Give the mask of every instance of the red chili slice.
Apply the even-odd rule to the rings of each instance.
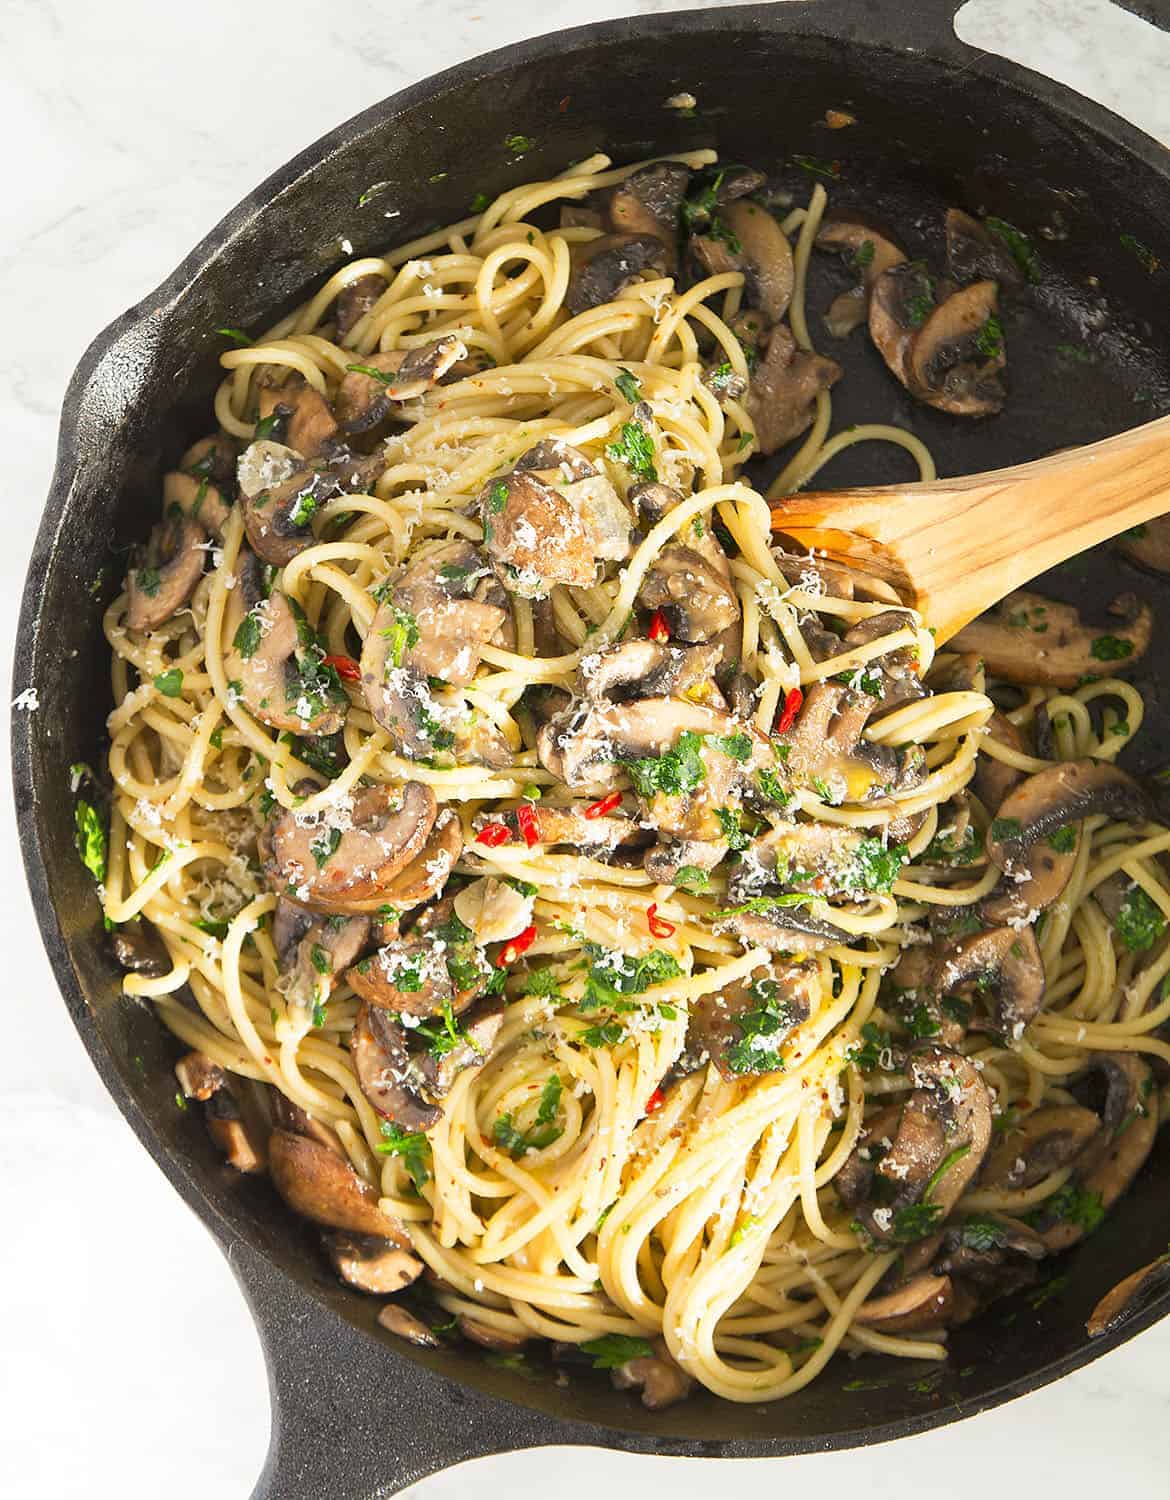
[[[537,927],[533,924],[527,927],[519,934],[505,945],[498,955],[495,961],[498,968],[504,968],[509,966],[533,944],[537,934]]]
[[[360,667],[357,661],[347,656],[337,655],[329,655],[324,658],[324,665],[333,667],[340,678],[346,681],[360,681],[361,675]]]
[[[532,847],[540,841],[538,827],[533,808],[530,804],[522,803],[516,808],[516,818],[519,829],[528,847]]]
[[[664,1095],[661,1087],[657,1087],[648,1098],[645,1108],[645,1113],[648,1115],[656,1113],[662,1106],[664,1102]]]
[[[649,931],[655,938],[667,938],[673,935],[677,929],[675,924],[657,916],[657,903],[652,903],[648,906],[646,914]]]
[[[493,822],[484,826],[476,835],[476,842],[491,847],[495,847],[507,842],[510,837],[510,832],[506,825],[500,822]]]
[[[648,631],[648,638],[656,642],[664,642],[670,640],[670,631],[661,609],[656,609],[652,617]]]
[[[775,733],[784,733],[791,728],[803,704],[804,696],[801,688],[793,688],[788,691],[785,697],[784,704],[775,726]]]
[[[622,794],[621,790],[616,790],[586,807],[584,811],[584,817],[591,819],[596,819],[614,810],[621,804]]]

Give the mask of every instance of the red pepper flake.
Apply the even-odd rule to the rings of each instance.
[[[476,842],[491,847],[496,847],[508,841],[510,837],[510,832],[506,825],[500,822],[493,822],[484,826],[476,835]]]
[[[670,640],[670,631],[661,609],[656,609],[652,617],[648,631],[648,638],[657,642],[664,642]]]
[[[504,968],[509,966],[534,943],[538,930],[534,924],[530,924],[522,932],[505,944],[495,960],[497,968]]]
[[[565,96],[559,101],[558,108],[559,112],[564,113],[568,110],[571,96]]]
[[[655,938],[667,938],[673,935],[677,929],[675,924],[657,916],[657,903],[652,903],[648,906],[646,914],[649,931]]]
[[[589,819],[595,819],[605,815],[617,808],[621,804],[622,798],[621,790],[616,790],[586,807],[584,811],[584,816]]]
[[[775,732],[781,734],[787,732],[792,726],[803,704],[804,698],[802,690],[798,687],[789,690],[785,697],[784,704],[775,726]]]
[[[540,840],[539,831],[533,807],[527,803],[523,803],[516,808],[516,818],[519,829],[528,847],[534,847]]]
[[[646,1102],[645,1113],[649,1115],[656,1113],[662,1106],[664,1102],[664,1095],[661,1087],[656,1087]]]
[[[340,678],[347,681],[357,682],[361,679],[361,671],[358,662],[348,656],[336,655],[327,655],[324,659],[324,665],[334,668]]]

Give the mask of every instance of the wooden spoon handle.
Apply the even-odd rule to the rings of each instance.
[[[920,610],[941,643],[1011,591],[1060,562],[1123,531],[1170,511],[1170,417],[1163,417],[1118,436],[1019,466],[960,478],[907,485],[793,495],[772,506],[773,528],[807,548],[855,563],[891,584],[905,601]]]

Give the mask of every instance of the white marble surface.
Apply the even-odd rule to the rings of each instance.
[[[0,405],[6,459],[3,504],[12,536],[0,551],[0,644],[10,655],[22,574],[51,470],[59,398],[82,348],[103,325],[158,282],[209,227],[264,175],[346,115],[445,65],[533,32],[626,13],[680,9],[654,0],[450,0],[445,6],[408,0],[288,0],[262,8],[215,0],[192,6],[147,0],[0,0],[0,115],[5,143],[5,233],[0,244]],[[0,1493],[16,1497],[198,1500],[248,1495],[267,1445],[268,1403],[259,1349],[240,1296],[216,1249],[121,1123],[65,1018],[33,928],[7,802],[0,800],[0,945],[7,973],[0,1115],[0,1328]],[[801,1482],[902,1500],[1040,1492],[1056,1480],[1066,1500],[1126,1490],[1167,1493],[1165,1420],[1170,1392],[1170,1325],[1162,1325],[1068,1380],[985,1417],[876,1451],[730,1466],[557,1449],[492,1459],[430,1479],[410,1493],[420,1500],[467,1494],[482,1482],[517,1499],[659,1492],[699,1497],[733,1485],[746,1500]],[[958,22],[964,39],[1054,74],[1170,140],[1170,40],[1100,0],[973,0]]]

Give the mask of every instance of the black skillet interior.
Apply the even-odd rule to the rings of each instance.
[[[75,377],[65,408],[59,463],[26,590],[15,690],[36,686],[41,706],[13,729],[17,803],[29,877],[48,948],[72,1014],[110,1090],[158,1162],[228,1250],[256,1310],[272,1368],[277,1430],[264,1495],[381,1495],[460,1457],[543,1442],[599,1442],[641,1451],[723,1455],[787,1453],[873,1442],[951,1420],[1039,1385],[1090,1357],[1083,1320],[1104,1290],[1163,1249],[1170,1235],[1166,1142],[1113,1217],[1038,1296],[1001,1305],[956,1335],[942,1371],[876,1359],[837,1363],[812,1387],[770,1408],[724,1404],[703,1395],[656,1415],[590,1376],[560,1386],[544,1374],[492,1366],[470,1351],[407,1351],[375,1329],[376,1304],[341,1289],[322,1263],[312,1234],[285,1211],[265,1183],[242,1179],[221,1163],[197,1118],[174,1108],[173,1044],[144,1008],[121,999],[88,882],[72,848],[69,763],[100,760],[109,676],[99,617],[121,578],[126,543],[145,534],[157,510],[159,473],[207,425],[224,323],[258,328],[325,278],[347,237],[359,256],[461,216],[473,195],[553,173],[601,148],[619,162],[674,149],[715,144],[724,158],[778,169],[799,202],[818,179],[791,162],[797,154],[840,165],[829,185],[835,203],[860,203],[900,228],[912,247],[935,258],[945,205],[998,215],[1029,233],[1040,254],[1041,280],[1005,315],[1011,396],[1000,417],[970,424],[912,405],[859,334],[845,348],[834,426],[876,420],[911,425],[930,445],[943,475],[1001,466],[1116,432],[1170,408],[1170,331],[1163,312],[1170,255],[1170,158],[1148,138],[1059,86],[959,45],[951,32],[952,0],[820,0],[654,17],[585,28],[470,62],[375,107],[306,152],[234,210],[163,287],[96,341]],[[1062,568],[1042,586],[1093,611],[1130,586],[1155,600],[1162,587],[1104,550]],[[876,444],[851,449],[818,477],[818,486],[908,478],[906,455]],[[1155,760],[1169,722],[1163,681],[1170,613],[1165,611],[1141,681],[1149,710],[1143,754]],[[809,297],[814,335],[839,271],[816,258]],[[834,133],[823,123],[827,106],[853,112],[857,125]],[[681,88],[699,99],[692,119],[663,106]],[[505,142],[519,133],[535,142],[519,160]],[[1167,1296],[1131,1325],[1143,1326],[1167,1309]]]

